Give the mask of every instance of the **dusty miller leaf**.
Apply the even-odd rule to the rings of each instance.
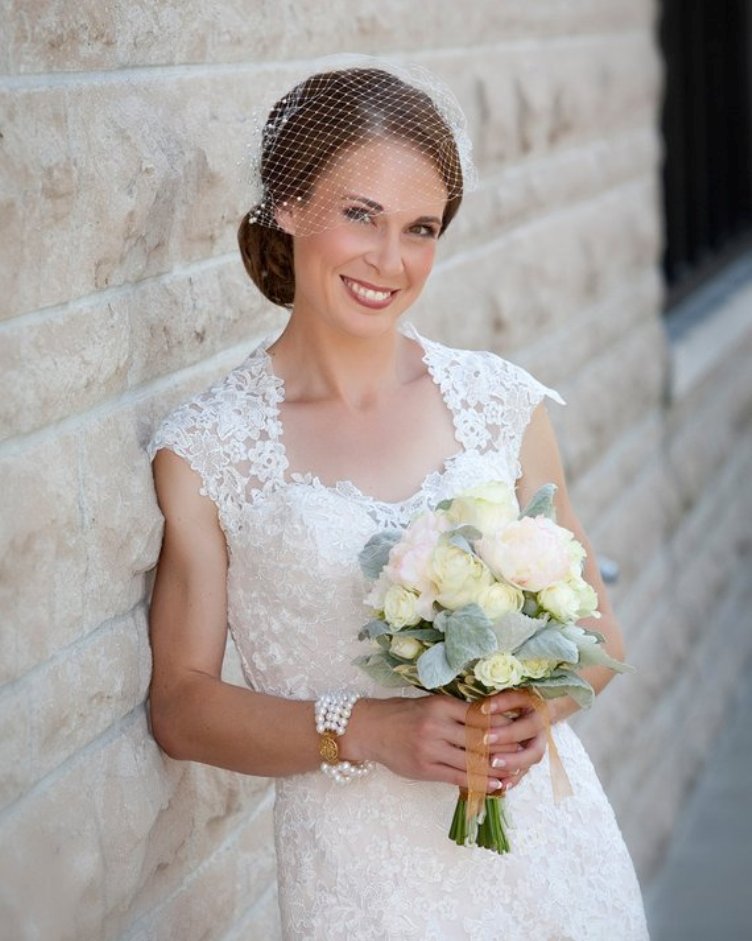
[[[499,646],[489,619],[478,605],[470,604],[456,611],[447,618],[445,629],[446,659],[452,668],[458,671],[471,661],[495,652]]]
[[[418,675],[421,683],[426,689],[433,689],[445,685],[455,678],[459,671],[452,668],[447,661],[445,643],[436,644],[424,652],[419,658],[417,662]]]
[[[371,619],[362,627],[358,635],[358,640],[374,639],[383,634],[390,633],[390,628],[382,619]]]
[[[362,572],[369,579],[376,580],[387,563],[390,551],[403,535],[400,530],[388,530],[376,534],[369,540],[361,551],[358,557]]]
[[[534,517],[543,515],[555,521],[554,495],[557,489],[556,485],[552,483],[547,483],[538,489],[532,497],[522,512],[521,517],[529,516]]]
[[[517,612],[508,612],[491,625],[497,640],[499,652],[511,653],[523,644],[538,631],[544,628],[548,622],[543,619],[536,619]]]
[[[547,627],[541,630],[523,644],[515,653],[518,658],[523,660],[544,659],[575,664],[579,663],[580,657],[578,645],[564,635],[560,629]]]
[[[377,653],[358,657],[352,662],[379,684],[388,687],[403,687],[412,685],[395,671],[385,653],[379,652]]]

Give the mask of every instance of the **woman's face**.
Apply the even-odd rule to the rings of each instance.
[[[413,146],[377,140],[344,153],[319,179],[310,198],[280,214],[280,223],[293,235],[295,278],[294,315],[319,318],[334,328],[360,336],[376,335],[393,327],[402,313],[417,299],[432,268],[447,196],[445,187],[434,165]]]

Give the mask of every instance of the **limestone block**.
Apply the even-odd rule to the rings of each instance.
[[[32,780],[31,759],[31,713],[33,705],[29,695],[29,684],[20,683],[6,686],[0,693],[0,807],[4,807],[24,793],[31,785]]]
[[[593,544],[598,546],[598,550],[619,563],[620,577],[618,584],[609,587],[609,594],[614,602],[627,591],[630,583],[639,573],[641,569],[653,556],[665,538],[665,521],[663,515],[664,496],[669,488],[664,466],[659,461],[650,461],[633,480],[624,482],[622,492],[609,508],[591,527],[589,535]]]
[[[54,938],[63,941],[98,941],[106,937],[116,937],[144,911],[146,903],[153,906],[179,888],[198,866],[243,826],[257,827],[257,835],[246,834],[246,851],[254,844],[270,872],[265,810],[253,824],[255,809],[268,786],[265,781],[166,759],[149,735],[143,710],[136,711],[109,734],[98,739],[15,804],[4,817],[0,854],[0,905],[4,914],[4,927],[14,939]],[[237,861],[236,865],[254,866],[252,858]]]
[[[104,7],[89,1],[73,6],[50,0],[6,0],[7,27],[0,43],[0,64],[6,72],[113,69],[126,66],[208,62],[257,61],[272,58],[309,57],[328,54],[334,49],[356,49],[393,55],[394,48],[415,53],[437,46],[456,45],[460,36],[464,47],[519,38],[650,29],[653,13],[649,0],[612,0],[607,4],[594,0],[571,5],[545,0],[531,4],[521,0],[507,0],[503,5],[486,0],[468,7],[446,0],[436,2],[429,17],[424,8],[397,0],[358,0],[354,3],[334,0],[324,6],[316,3],[282,4],[264,0],[253,5],[252,12],[239,0],[207,4],[189,0],[185,4],[116,1]]]
[[[2,332],[0,343],[0,373],[3,377],[3,395],[0,399],[0,437],[27,433],[94,405],[123,388],[127,380],[129,328],[127,320],[112,302],[99,305],[84,304],[57,311],[51,316],[29,322],[26,318],[12,320]]]
[[[0,681],[8,683],[74,639],[78,634],[85,607],[85,577],[88,562],[79,459],[79,438],[75,430],[32,440],[25,446],[4,448],[0,456],[0,487],[6,496],[0,533],[0,556],[4,559],[0,571],[0,606],[8,630],[1,631]]]
[[[438,53],[432,57],[431,64],[444,77],[466,110],[476,158],[484,173],[532,155],[536,156],[558,147],[572,146],[574,142],[608,136],[618,129],[652,125],[659,80],[659,60],[649,34],[632,33],[572,42],[564,40],[550,43],[512,44],[499,49],[497,54],[467,58]]]
[[[165,897],[162,903],[139,919],[130,938],[134,941],[170,941],[174,938],[199,939],[221,936],[241,918],[249,905],[258,899],[263,901],[273,882],[275,865],[269,807],[262,807],[234,831],[222,845],[187,878],[177,891]]]
[[[123,299],[131,329],[128,382],[130,386],[178,371],[208,358],[233,345],[245,345],[249,351],[261,337],[280,328],[287,319],[286,312],[266,301],[247,276],[238,255],[200,266],[195,272],[180,272],[142,284]]]
[[[34,671],[29,677],[29,697],[32,704],[32,731],[31,746],[34,780],[39,779],[88,744],[146,698],[150,675],[151,663],[147,634],[146,611],[142,604],[132,612],[105,625]]]
[[[448,244],[462,251],[471,250],[494,235],[578,202],[584,202],[630,181],[648,177],[655,172],[659,155],[659,144],[656,132],[649,126],[618,130],[608,137],[579,142],[577,146],[552,151],[505,166],[497,173],[483,173],[478,189],[464,196],[462,208],[442,239],[442,249]]]
[[[80,457],[88,562],[83,588],[85,602],[84,625],[90,627],[130,610],[144,594],[144,575],[156,562],[161,544],[163,519],[156,502],[148,459],[140,440],[141,420],[138,408],[126,404],[115,412],[91,418],[81,436]]]
[[[567,409],[563,410],[560,421],[562,427],[561,444],[567,471],[573,478],[581,474],[607,451],[611,443],[659,404],[664,382],[665,369],[664,358],[665,340],[660,323],[648,321],[628,334],[618,343],[584,368],[561,391],[568,403]]]
[[[246,341],[250,347],[255,336],[274,331],[286,316],[264,300],[245,275],[238,257],[156,279],[148,280],[128,291],[114,292],[56,309],[50,316],[14,319],[6,325],[0,345],[0,372],[6,381],[0,408],[0,435],[23,434],[94,406],[142,382],[174,372],[215,355],[228,346]]]
[[[249,857],[245,865],[258,865],[260,872],[274,867],[273,844],[267,839],[269,807],[269,786],[266,780],[187,762],[175,762],[162,755],[161,799],[157,812],[150,817],[148,830],[139,828],[135,815],[138,811],[138,801],[131,801],[128,794],[131,785],[117,776],[108,776],[97,796],[97,811],[105,818],[113,805],[133,804],[133,813],[108,825],[107,834],[111,846],[132,846],[130,858],[125,852],[110,854],[104,884],[110,904],[106,922],[107,936],[120,937],[125,929],[143,922],[152,925],[154,911],[159,910],[165,899],[184,896],[183,888],[212,858],[237,854],[230,846],[245,829],[250,832],[242,852]],[[240,905],[243,897],[247,900],[254,881],[249,877],[235,904]],[[229,887],[233,893],[236,888],[232,880]],[[134,742],[131,749],[143,747]]]

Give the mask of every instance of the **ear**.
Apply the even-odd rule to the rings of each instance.
[[[285,201],[280,206],[275,209],[274,215],[277,225],[288,234],[292,236],[296,235],[296,223],[294,207]]]

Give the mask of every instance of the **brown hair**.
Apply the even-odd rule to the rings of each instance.
[[[462,173],[459,155],[452,132],[429,95],[383,69],[352,68],[315,74],[303,82],[276,103],[269,115],[263,132],[260,173],[265,195],[263,201],[242,218],[238,233],[240,253],[247,272],[264,296],[277,305],[291,308],[295,289],[292,236],[274,224],[274,220],[253,221],[262,217],[261,207],[279,205],[288,200],[308,198],[320,175],[341,152],[357,144],[387,136],[412,145],[432,161],[450,194],[443,213],[440,234],[444,232],[460,206]],[[319,133],[323,124],[327,134]]]

